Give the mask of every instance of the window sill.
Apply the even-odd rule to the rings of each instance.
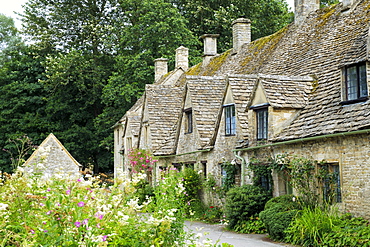
[[[356,103],[360,102],[364,102],[368,100],[368,97],[364,97],[356,99],[352,100],[344,101],[340,102],[340,105],[347,105]]]
[[[225,136],[227,137],[232,136],[236,136],[236,134],[226,134]]]

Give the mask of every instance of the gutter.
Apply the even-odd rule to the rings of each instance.
[[[212,150],[209,148],[210,149],[198,150],[185,153],[178,154],[168,155],[160,156],[156,156],[154,157],[162,158],[166,158],[180,156],[190,154],[202,152],[208,152]]]
[[[257,146],[256,146],[245,148],[231,150],[234,152],[239,151],[246,151],[263,148],[268,147],[284,145],[289,144],[299,143],[328,138],[344,136],[347,136],[359,134],[368,134],[370,133],[370,129],[365,129],[363,130],[359,130],[341,133],[330,134],[318,136],[310,137],[303,138],[285,141],[268,144]]]

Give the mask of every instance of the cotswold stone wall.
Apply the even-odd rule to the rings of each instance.
[[[342,202],[340,205],[341,210],[355,214],[357,216],[361,216],[370,219],[370,205],[369,201],[370,195],[370,134],[364,134],[362,135],[355,135],[331,138],[324,138],[317,141],[304,142],[292,145],[285,145],[274,147],[273,150],[274,155],[286,153],[300,157],[310,158],[318,161],[325,160],[329,162],[338,162],[340,167]]]

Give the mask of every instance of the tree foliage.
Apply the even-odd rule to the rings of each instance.
[[[154,59],[162,57],[170,58],[169,68],[173,70],[175,49],[182,45],[190,49],[190,66],[199,62],[202,49],[199,36],[205,33],[221,33],[219,44],[220,52],[231,48],[231,24],[234,19],[243,16],[252,19],[252,37],[256,38],[273,33],[288,23],[292,19],[283,0],[264,1],[248,0],[197,1],[179,0],[81,0],[30,0],[25,4],[22,16],[23,26],[23,34],[29,40],[31,45],[22,44],[11,19],[0,15],[0,23],[1,45],[8,48],[6,55],[1,56],[0,72],[2,76],[0,80],[1,92],[5,95],[0,101],[2,127],[1,146],[4,147],[6,139],[13,134],[27,134],[38,144],[50,131],[55,134],[78,161],[86,166],[93,164],[96,172],[101,168],[105,171],[112,170],[113,160],[113,134],[111,127],[135,102],[144,90],[145,84],[154,82]],[[5,159],[1,158],[1,165],[6,163]]]
[[[198,37],[206,33],[220,34],[218,45],[219,51],[223,52],[231,48],[232,40],[232,35],[231,26],[233,21],[240,17],[250,18],[251,22],[252,40],[269,35],[277,31],[292,21],[293,19],[292,13],[289,13],[287,4],[285,0],[198,0],[171,0],[170,2],[177,6],[180,12],[188,21],[189,29],[195,33]]]

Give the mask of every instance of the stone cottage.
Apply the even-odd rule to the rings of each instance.
[[[125,154],[134,147],[150,149],[159,161],[155,171],[166,166],[190,166],[202,171],[205,177],[216,176],[221,184],[224,174],[222,163],[229,162],[239,167],[236,184],[251,183],[251,177],[247,171],[251,158],[273,157],[286,153],[318,160],[325,160],[332,171],[337,173],[338,201],[343,209],[359,216],[370,218],[370,136],[369,66],[370,40],[369,32],[370,0],[346,0],[336,5],[321,9],[319,0],[295,0],[295,21],[275,34],[252,41],[250,37],[250,20],[238,18],[233,24],[233,48],[222,54],[217,54],[217,35],[209,34],[202,36],[204,43],[203,62],[188,69],[187,48],[181,46],[176,52],[176,68],[171,73],[167,71],[166,59],[155,60],[156,73],[155,82],[147,86],[144,94],[115,126],[115,174],[118,179],[125,168]],[[284,180],[274,173],[274,197],[291,192]]]

